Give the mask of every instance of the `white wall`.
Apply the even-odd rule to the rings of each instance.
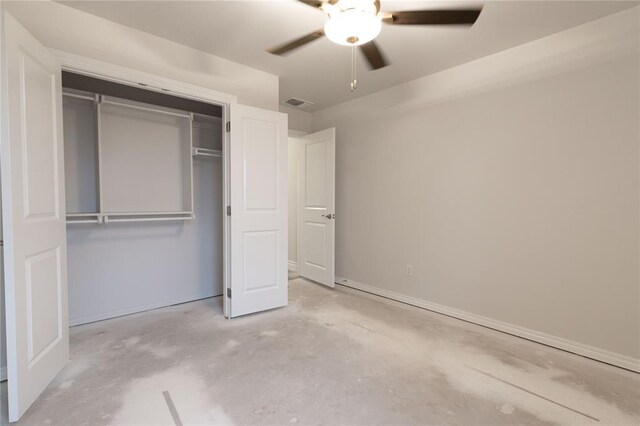
[[[293,108],[286,105],[280,105],[280,112],[288,114],[288,118],[289,136],[301,136],[306,134],[311,131],[312,121],[312,114],[306,112],[299,109]]]
[[[640,84],[638,7],[498,54],[313,114],[313,130],[337,127],[337,218],[336,247],[337,275],[361,287],[475,321],[630,368],[640,368],[639,197]],[[413,276],[405,275],[407,263],[413,266]]]
[[[21,2],[5,2],[5,8],[38,39],[48,47],[174,79],[238,96],[238,103],[278,111],[278,103],[279,77],[194,49],[161,38],[51,1]]]

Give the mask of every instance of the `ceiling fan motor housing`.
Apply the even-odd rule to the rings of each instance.
[[[347,46],[358,46],[366,43],[374,39],[381,32],[381,18],[379,15],[379,1],[375,0],[340,0],[335,3],[324,3],[323,10],[328,14],[329,19],[325,25],[324,30],[327,37],[335,43]]]

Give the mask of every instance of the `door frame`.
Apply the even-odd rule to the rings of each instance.
[[[300,177],[299,168],[300,144],[304,140],[300,139],[310,133],[306,133],[294,136],[288,135],[288,142],[294,141],[295,149],[296,170],[295,181],[295,189],[296,203],[295,207],[296,217],[295,231],[296,245],[296,269],[297,277],[300,277],[300,232],[299,234],[300,220],[299,204],[300,202],[299,198],[300,192]],[[291,198],[291,194],[289,194],[289,201]],[[292,219],[289,216],[289,221]],[[290,261],[288,260],[288,266]],[[288,146],[289,150],[290,146]]]
[[[331,284],[317,283],[330,288],[335,288],[336,281],[335,276],[335,213],[336,209],[335,196],[335,143],[336,127],[331,127],[326,129],[299,136],[288,138],[295,140],[297,153],[296,154],[297,167],[296,174],[296,222],[296,240],[297,272],[299,277],[306,278],[302,276],[301,241],[301,231],[304,221],[303,217],[305,201],[301,196],[302,184],[301,186],[302,174],[301,164],[304,160],[305,153],[304,149],[306,140],[304,138],[317,134],[332,133],[334,141],[334,150],[333,155],[334,159],[333,188],[333,197],[332,204],[334,233],[333,238],[334,255],[333,262],[333,272],[331,275]]]
[[[223,139],[222,149],[223,173],[223,233],[223,313],[226,318],[230,318],[230,304],[228,298],[228,289],[231,283],[230,268],[230,220],[226,213],[226,206],[230,206],[230,160],[229,156],[230,138],[230,132],[224,130],[227,123],[230,119],[230,104],[237,104],[237,96],[218,91],[208,88],[110,63],[55,49],[49,49],[54,56],[59,60],[62,70],[143,89],[177,96],[216,105],[222,107]]]

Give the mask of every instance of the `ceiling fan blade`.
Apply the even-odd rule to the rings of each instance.
[[[320,9],[322,6],[324,2],[320,0],[297,0],[300,2],[312,7]]]
[[[481,7],[476,9],[431,10],[413,11],[390,12],[383,18],[383,22],[393,25],[473,25],[476,21],[482,9]]]
[[[371,69],[375,70],[386,67],[389,64],[383,55],[381,51],[375,41],[371,41],[367,43],[360,46],[361,50],[363,53]]]
[[[277,55],[283,55],[304,45],[324,36],[324,30],[318,30],[313,32],[294,40],[282,45],[267,49],[268,52]]]

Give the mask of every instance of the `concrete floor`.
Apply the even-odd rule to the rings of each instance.
[[[231,320],[222,318],[220,297],[77,327],[71,329],[72,360],[18,424],[78,425],[83,424],[298,424],[437,424],[474,425],[513,424],[640,424],[640,375],[440,315],[340,287],[333,291],[300,279],[291,281],[289,307]]]

